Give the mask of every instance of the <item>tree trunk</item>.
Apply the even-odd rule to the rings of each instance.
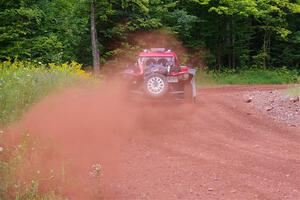
[[[263,67],[266,68],[269,63],[270,49],[270,31],[267,29],[266,29],[264,34],[263,47]]]
[[[227,48],[227,63],[228,67],[232,67],[232,53],[231,49],[232,37],[231,29],[229,28],[231,28],[229,23],[229,19],[227,19],[226,22],[226,32]]]
[[[271,32],[269,32],[267,39],[267,66],[271,65],[270,64],[271,58]]]
[[[231,43],[232,49],[232,68],[235,69],[236,69],[236,61],[235,46],[235,32],[236,34],[235,30],[235,26],[234,19],[233,17],[231,18],[232,22],[231,20],[232,24],[232,32],[231,39],[232,45]]]
[[[221,32],[221,28],[220,26],[221,20],[222,19],[218,18],[218,36],[216,48],[216,62],[219,73],[221,70],[222,61],[221,58],[221,34],[220,36]]]
[[[98,73],[100,70],[100,53],[98,47],[97,32],[95,22],[95,4],[94,0],[92,0],[91,5],[91,41],[92,45],[93,63],[93,69],[94,73]]]
[[[221,64],[222,66],[221,61],[221,46],[220,48],[219,43],[217,47],[217,51],[216,54],[217,52],[216,59],[218,69],[219,73],[221,70]]]
[[[232,41],[232,68],[235,69],[236,69],[236,61],[235,46],[235,36],[233,32]]]

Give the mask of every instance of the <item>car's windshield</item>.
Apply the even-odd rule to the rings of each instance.
[[[143,67],[144,69],[149,67],[164,66],[162,67],[174,66],[175,64],[174,57],[140,57],[138,60],[139,65]]]

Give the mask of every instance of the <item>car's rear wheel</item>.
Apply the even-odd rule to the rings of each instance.
[[[160,74],[152,74],[145,78],[144,87],[145,92],[148,96],[153,97],[161,97],[165,95],[168,89],[168,83],[166,77]]]

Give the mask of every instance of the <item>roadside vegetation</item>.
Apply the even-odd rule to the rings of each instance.
[[[0,65],[0,199],[31,200],[56,200],[61,199],[56,194],[57,187],[47,188],[46,192],[41,192],[39,184],[41,180],[45,180],[50,175],[44,176],[39,173],[39,169],[32,166],[33,158],[37,156],[43,156],[45,149],[38,148],[38,142],[27,133],[19,133],[21,137],[18,143],[13,145],[5,143],[4,139],[6,135],[4,127],[20,118],[25,111],[34,103],[50,93],[56,90],[74,85],[86,79],[90,76],[82,70],[80,63],[72,62],[59,65],[51,64],[46,65],[41,63],[14,60],[14,62],[10,61],[1,62]],[[26,176],[31,174],[30,178],[19,177],[19,173],[25,170]]]
[[[300,75],[298,71],[285,68],[272,68],[268,69],[255,67],[256,68],[250,68],[235,70],[210,71],[199,71],[197,77],[197,83],[199,86],[204,85],[232,85],[237,84],[241,85],[250,84],[287,84],[300,83]]]
[[[19,118],[22,114],[30,105],[51,92],[51,91],[68,86],[71,86],[88,75],[81,69],[81,65],[75,62],[66,63],[61,65],[36,63],[24,61],[15,61],[7,61],[0,63],[0,125],[4,126],[8,123],[14,121]]]

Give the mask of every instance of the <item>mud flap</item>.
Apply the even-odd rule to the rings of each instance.
[[[196,98],[197,94],[196,87],[195,74],[196,76],[196,69],[190,68],[189,71],[189,75],[190,73],[193,77],[190,82],[190,83],[192,87],[192,92],[193,98]]]
[[[194,77],[193,77],[190,82],[192,87],[192,92],[193,98],[196,98],[197,94],[196,87],[196,82]]]

